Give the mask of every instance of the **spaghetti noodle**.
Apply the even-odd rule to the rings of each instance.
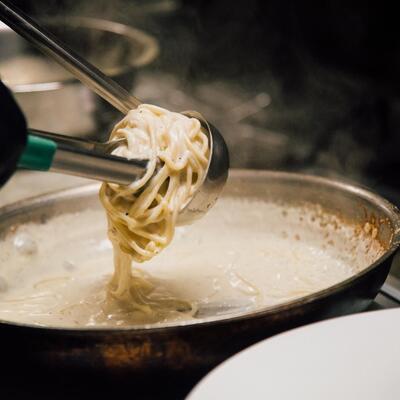
[[[207,169],[209,154],[208,138],[202,131],[199,120],[150,105],[142,105],[127,114],[125,118],[116,125],[111,134],[110,140],[125,138],[127,143],[117,148],[113,153],[128,158],[149,158],[148,168],[144,176],[128,186],[106,183],[101,186],[100,198],[107,214],[109,228],[108,234],[114,248],[114,273],[108,288],[109,298],[126,308],[150,314],[171,310],[178,311],[193,311],[193,307],[188,303],[173,297],[169,294],[157,292],[145,273],[137,269],[131,270],[132,261],[140,263],[151,259],[169,244],[173,238],[178,214],[190,200],[203,181]]]

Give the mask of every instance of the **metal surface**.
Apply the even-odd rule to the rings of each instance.
[[[105,153],[109,153],[119,146],[126,143],[126,139],[123,138],[111,141],[104,142],[100,142],[79,138],[48,132],[38,130],[34,129],[31,129],[30,132],[37,136],[44,138],[50,139],[56,142],[58,146],[65,146],[72,147],[76,149],[81,149],[91,151],[95,151]]]
[[[396,276],[390,275],[383,286],[381,291],[383,295],[384,295],[389,298],[394,302],[400,304],[400,280]]]
[[[0,18],[15,31],[27,40],[33,43],[36,47],[59,63],[79,80],[123,113],[126,114],[129,110],[137,107],[141,102],[124,89],[118,84],[104,74],[97,68],[80,56],[54,36],[45,30],[38,24],[16,7],[8,2],[0,1]]]
[[[191,223],[200,218],[215,204],[224,186],[228,176],[229,164],[229,153],[225,142],[219,131],[205,120],[202,115],[194,111],[186,111],[181,113],[189,117],[197,118],[200,122],[204,131],[209,139],[210,157],[205,178],[202,184],[189,202],[180,213],[178,219],[178,224],[183,225]]]
[[[399,244],[400,217],[397,209],[382,198],[366,190],[347,184],[325,179],[288,173],[244,171],[232,171],[225,191],[225,195],[266,199],[283,202],[289,205],[318,204],[328,213],[333,213],[357,227],[374,220],[378,228],[378,239],[386,249],[386,253],[370,266],[346,280],[329,288],[283,304],[237,315],[216,316],[198,320],[185,326],[168,326],[157,328],[142,326],[125,329],[56,329],[6,323],[0,324],[0,346],[4,362],[20,366],[21,356],[25,365],[45,366],[54,371],[89,371],[120,376],[134,372],[136,376],[172,374],[192,374],[196,379],[211,368],[239,350],[261,339],[290,328],[326,318],[365,310],[372,302],[387,277],[396,250]],[[0,232],[5,235],[10,226],[29,221],[43,221],[61,213],[77,211],[97,205],[97,185],[73,189],[21,202],[1,209]]]
[[[100,181],[107,181],[124,185],[128,185],[143,175],[147,169],[148,160],[129,160],[108,154],[89,151],[78,149],[73,149],[61,148],[56,151],[50,171],[83,177]]]
[[[17,100],[24,112],[31,128],[44,130],[84,137],[91,137],[103,141],[107,139],[111,126],[119,117],[119,112],[80,83],[65,70],[37,51],[10,29],[0,30],[0,45],[6,49],[0,56],[0,74],[15,94]],[[151,63],[158,54],[158,44],[154,38],[142,31],[119,23],[94,18],[78,17],[56,18],[44,18],[42,24],[73,47],[79,54],[83,54],[103,71],[124,87],[131,88],[134,84],[137,69]],[[12,75],[7,77],[7,63],[12,61]]]
[[[102,143],[94,142],[46,132],[31,130],[33,134],[39,137],[50,139],[56,143],[57,147],[50,169],[50,171],[83,177],[96,180],[128,185],[140,178],[144,175],[149,161],[145,159],[128,159],[110,154],[113,149],[124,142],[124,139]]]

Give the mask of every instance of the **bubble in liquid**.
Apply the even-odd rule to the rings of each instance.
[[[19,253],[25,255],[32,255],[37,253],[38,249],[37,244],[33,239],[32,237],[25,233],[21,233],[16,235],[13,242],[14,246]]]
[[[1,276],[0,277],[0,293],[5,292],[8,290],[8,284],[5,278]]]
[[[62,265],[64,269],[68,271],[72,271],[76,269],[76,265],[72,262],[68,260],[64,260]]]
[[[97,242],[96,245],[95,249],[99,251],[103,251],[112,249],[112,245],[109,239],[104,239]]]

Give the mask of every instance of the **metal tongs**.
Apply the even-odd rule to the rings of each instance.
[[[98,180],[118,183],[126,185],[134,181],[144,175],[148,160],[130,160],[111,155],[110,150],[115,143],[111,142],[102,144],[39,131],[31,131],[26,149],[20,161],[20,165],[32,169],[51,170],[64,173],[82,176]],[[13,5],[4,1],[0,1],[0,19],[14,30],[64,67],[83,83],[119,110],[125,114],[139,106],[141,102],[87,61],[78,55],[72,50]],[[216,200],[226,181],[229,167],[229,156],[225,142],[218,130],[207,122],[199,113],[192,111],[187,111],[182,114],[198,119],[209,139],[210,153],[210,159],[206,176],[202,185],[181,213],[179,219],[182,224],[191,222],[206,213]]]
[[[18,163],[19,167],[30,169],[50,171],[64,173],[104,181],[126,185],[130,184],[134,181],[134,177],[140,177],[146,169],[148,160],[144,159],[133,159],[129,160],[124,158],[112,155],[111,152],[120,145],[124,144],[127,140],[123,139],[115,140],[103,143],[92,141],[36,130],[31,130],[28,136],[27,145]]]

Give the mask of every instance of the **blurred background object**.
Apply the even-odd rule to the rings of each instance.
[[[373,2],[348,2],[325,0],[319,2],[280,0],[239,0],[234,2],[226,0],[118,0],[112,1],[35,0],[31,1],[15,1],[23,10],[44,21],[56,20],[57,24],[49,27],[76,50],[87,55],[104,71],[119,77],[116,71],[123,72],[120,81],[142,99],[173,110],[198,109],[218,126],[224,134],[229,145],[233,167],[284,169],[345,178],[367,184],[400,204],[400,183],[395,173],[400,164],[396,153],[400,143],[400,101],[399,97],[400,39],[394,6]],[[26,111],[32,127],[84,136],[89,135],[104,140],[110,127],[120,116],[75,82],[73,91],[63,83],[61,88],[43,93],[34,93],[18,92],[18,100]],[[120,31],[110,33],[109,29],[97,26],[87,34],[81,17],[117,22],[139,34],[137,38],[128,37]],[[21,44],[21,39],[3,40],[5,28],[1,27],[0,41],[7,42],[2,48],[0,75],[6,76],[10,52],[23,52],[29,46]],[[31,83],[28,68],[12,68],[24,84]],[[46,102],[56,106],[63,113],[49,112]],[[145,62],[135,63],[135,57],[141,57],[143,52],[148,55]],[[16,92],[19,86],[11,83]],[[46,80],[60,82],[60,78]]]
[[[29,127],[84,137],[97,136],[99,132],[109,131],[119,112],[75,79],[69,72],[28,43],[9,28],[3,25],[0,31],[0,47],[5,50],[0,53],[0,77],[13,91],[29,122]],[[67,43],[74,49],[125,87],[133,88],[137,70],[149,64],[156,58],[158,51],[157,41],[151,36],[138,29],[104,19],[72,16],[59,18],[50,16],[41,17],[45,27]]]

